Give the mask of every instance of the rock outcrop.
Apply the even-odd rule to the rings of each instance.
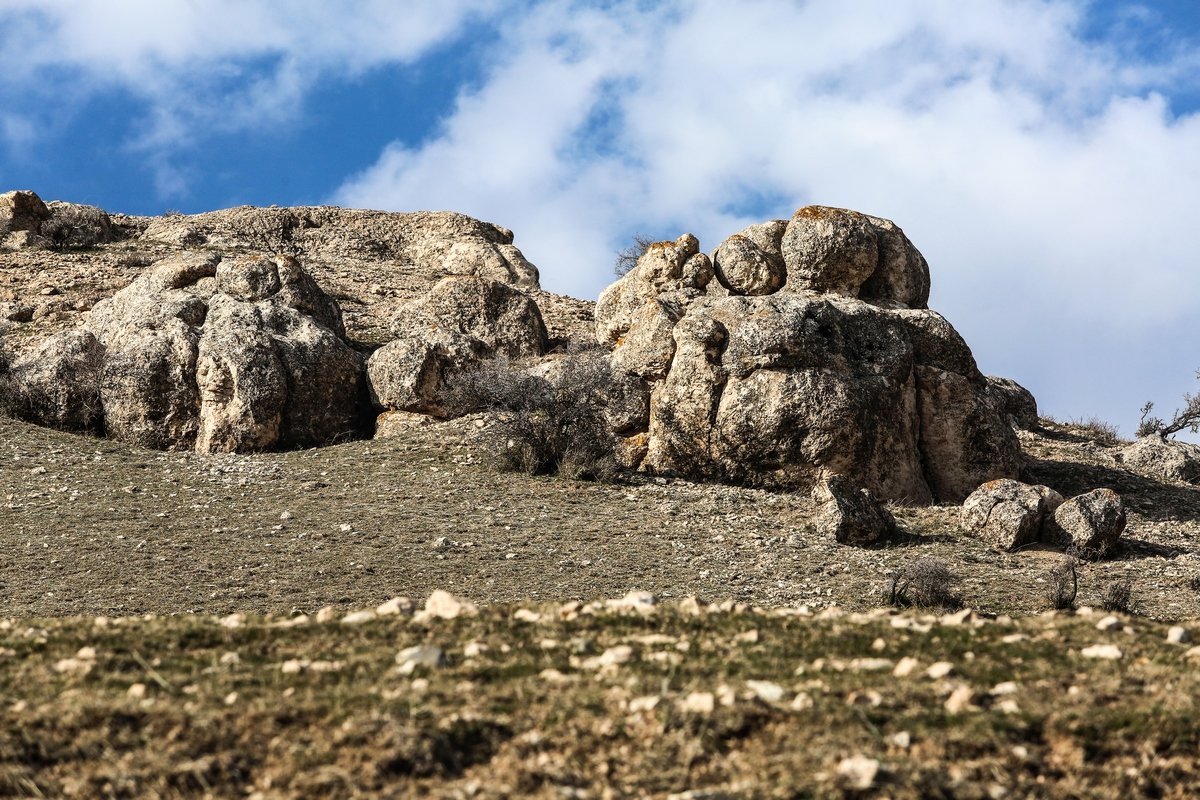
[[[1195,484],[1200,482],[1200,445],[1164,438],[1155,434],[1141,437],[1121,450],[1120,457],[1124,464],[1139,471],[1161,478]]]
[[[362,358],[346,343],[339,309],[292,257],[246,256],[228,259],[212,253],[194,252],[163,259],[115,296],[97,304],[83,328],[52,337],[37,351],[12,367],[26,376],[24,390],[32,408],[40,409],[40,422],[70,429],[89,429],[100,423],[110,437],[154,448],[224,452],[321,445],[357,432],[362,408]]]
[[[833,476],[818,489],[817,495],[824,500],[816,515],[815,526],[819,531],[840,543],[855,546],[876,546],[884,544],[896,535],[897,528],[894,516],[867,490],[856,487],[842,476]]]
[[[30,191],[18,190],[0,194],[0,244],[11,247],[21,247],[30,245],[41,241],[39,234],[42,223],[51,216],[50,211],[37,194]]]
[[[603,292],[596,308],[597,339],[613,349],[613,368],[645,382],[650,399],[647,425],[640,431],[625,430],[626,441],[645,444],[626,449],[627,463],[649,472],[810,490],[831,475],[843,475],[882,499],[921,504],[935,500],[958,502],[985,481],[1018,474],[1020,446],[1004,411],[996,403],[966,344],[943,317],[925,308],[929,291],[928,264],[892,222],[844,210],[809,206],[791,219],[755,225],[721,244],[710,262],[692,235],[650,246],[633,270]]]
[[[1054,513],[1046,536],[1057,545],[1072,549],[1084,558],[1099,558],[1108,554],[1116,547],[1128,521],[1122,498],[1111,489],[1101,488],[1072,498],[1061,504]]]
[[[454,394],[454,378],[475,368],[484,360],[497,358],[518,359],[540,356],[546,351],[547,333],[537,306],[529,296],[509,285],[477,276],[446,277],[425,296],[401,307],[393,319],[394,340],[374,353],[368,363],[368,382],[372,401],[379,412],[402,411],[448,416],[464,411]]]

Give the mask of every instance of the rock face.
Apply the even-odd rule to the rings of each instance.
[[[1003,377],[987,376],[988,391],[994,401],[1007,415],[1012,425],[1025,430],[1037,430],[1039,426],[1039,418],[1036,401],[1031,392],[1013,380]]]
[[[1043,525],[1063,502],[1061,495],[1045,486],[1024,484],[1011,479],[1000,479],[983,484],[964,501],[961,513],[962,525],[968,533],[985,541],[997,551],[1010,551],[1040,541],[1043,533]]]
[[[1200,482],[1200,447],[1194,444],[1163,438],[1157,435],[1148,435],[1140,438],[1123,449],[1120,455],[1123,463],[1133,468],[1159,477],[1193,484]]]
[[[1057,544],[1067,547],[1074,547],[1082,556],[1092,558],[1102,557],[1114,549],[1126,525],[1126,514],[1122,500],[1118,494],[1111,489],[1101,488],[1072,498],[1063,503],[1054,513],[1051,536]]]
[[[34,192],[18,190],[0,194],[0,244],[13,247],[22,247],[40,241],[39,234],[42,222],[50,217],[50,211],[42,201]]]
[[[29,377],[25,386],[46,425],[86,430],[101,422],[108,436],[149,447],[219,452],[320,445],[355,432],[359,423],[363,370],[360,356],[344,341],[340,310],[292,257],[249,256],[229,259],[210,253],[185,253],[160,261],[124,289],[95,306],[84,328],[50,338],[37,352],[13,366]]]
[[[820,487],[819,496],[827,498],[819,509],[815,522],[818,529],[840,543],[855,546],[877,546],[885,543],[896,534],[897,528],[892,514],[876,500],[868,490],[855,487],[850,481],[840,476],[832,476]]]
[[[499,357],[514,359],[541,356],[547,348],[547,335],[538,307],[526,294],[503,283],[476,276],[448,277],[437,284],[427,295],[400,308],[392,323],[397,338],[374,353],[368,363],[368,382],[372,402],[378,411],[403,411],[449,416],[460,411],[451,390],[455,376],[478,366],[483,360]]]
[[[883,499],[914,503],[959,501],[986,480],[1017,475],[1020,447],[1006,416],[993,399],[968,347],[944,318],[925,308],[929,288],[926,262],[894,223],[849,211],[810,206],[791,219],[752,226],[716,248],[714,267],[691,235],[651,246],[630,272],[602,293],[596,309],[597,340],[613,349],[613,369],[647,382],[649,418],[644,429],[621,431],[631,441],[644,436],[640,469],[650,472],[811,490],[829,475],[841,475]]]
[[[9,366],[7,402],[13,415],[33,423],[62,430],[98,432],[101,428],[100,379],[105,349],[89,331],[74,330],[61,333],[47,339],[37,348]]]

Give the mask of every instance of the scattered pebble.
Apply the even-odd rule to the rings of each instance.
[[[1168,630],[1167,637],[1167,642],[1173,644],[1187,644],[1191,642],[1193,638],[1190,630],[1181,626],[1173,626]]]
[[[953,673],[955,668],[952,663],[945,661],[939,661],[931,665],[925,672],[926,677],[935,680],[943,679]]]
[[[960,686],[951,693],[945,702],[944,707],[947,712],[951,714],[959,714],[979,710],[978,706],[974,704],[975,695],[974,691],[968,686]]]
[[[716,704],[716,699],[713,693],[709,692],[692,692],[679,702],[679,709],[685,713],[706,714],[710,714],[715,710]]]
[[[1096,624],[1096,629],[1102,631],[1108,631],[1119,630],[1122,626],[1121,620],[1115,616],[1109,615],[1099,620]]]
[[[341,623],[347,625],[352,625],[361,624],[376,619],[378,615],[375,609],[363,609],[351,612],[342,617]]]
[[[443,590],[434,590],[427,599],[423,610],[414,615],[414,622],[427,622],[433,619],[454,619],[460,616],[475,616],[479,613],[477,607],[469,601]]]
[[[627,645],[617,645],[606,650],[600,655],[581,661],[579,665],[581,669],[594,670],[617,666],[629,662],[633,657],[633,649]]]
[[[1117,660],[1122,658],[1123,654],[1121,650],[1118,646],[1110,644],[1097,644],[1081,649],[1081,655],[1086,658],[1091,658],[1113,660]]]
[[[892,672],[893,676],[898,677],[906,677],[910,675],[919,668],[920,662],[915,658],[906,656],[899,660]]]
[[[753,695],[764,702],[769,703],[777,703],[781,701],[785,694],[785,690],[779,685],[773,682],[758,680],[746,680],[746,686]]]
[[[395,659],[398,666],[397,672],[403,675],[409,675],[419,667],[436,668],[445,664],[445,655],[442,647],[427,645],[419,645],[400,650]]]
[[[851,789],[863,791],[871,788],[875,785],[881,771],[881,765],[879,761],[862,755],[856,755],[844,759],[838,764],[837,773]]]
[[[408,597],[396,596],[376,607],[375,614],[379,616],[410,616],[416,611],[416,603]]]

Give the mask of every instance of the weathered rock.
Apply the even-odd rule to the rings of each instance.
[[[16,360],[9,366],[3,400],[11,414],[36,424],[71,431],[99,431],[101,419],[100,381],[104,358],[104,346],[88,331],[72,330],[50,337],[33,351]]]
[[[781,242],[788,223],[781,219],[751,226],[725,240],[715,252],[712,261],[716,277],[733,295],[759,295],[770,294],[781,289],[787,279],[787,269],[782,255]]]
[[[400,308],[392,323],[397,338],[374,353],[368,363],[368,381],[372,403],[379,409],[408,411],[447,416],[463,411],[451,390],[455,376],[478,366],[483,360],[495,358],[518,359],[539,356],[545,352],[548,338],[537,305],[526,294],[507,285],[479,277],[467,276],[442,279],[427,295]]]
[[[1121,462],[1134,469],[1162,478],[1190,483],[1200,483],[1200,445],[1165,438],[1152,434],[1140,438],[1120,451]]]
[[[1082,558],[1099,558],[1105,556],[1115,548],[1127,522],[1125,509],[1121,497],[1111,489],[1101,488],[1069,499],[1060,505],[1053,515],[1053,524],[1049,526],[1048,539],[1061,546],[1074,548]]]
[[[800,210],[790,223],[771,222],[751,227],[723,243],[715,254],[717,279],[700,289],[686,285],[682,275],[699,247],[691,235],[650,247],[632,271],[602,293],[596,314],[598,341],[613,348],[613,368],[649,382],[651,397],[646,452],[640,468],[651,472],[811,489],[829,474],[844,475],[881,498],[915,503],[961,499],[986,480],[1017,475],[1021,460],[1019,443],[1003,413],[991,399],[967,345],[943,317],[922,307],[928,290],[928,266],[893,223],[853,212],[812,207]],[[858,300],[859,286],[878,273],[873,298]],[[626,424],[619,433],[640,446],[638,431]]]
[[[789,290],[813,290],[900,304],[912,308],[925,308],[929,291],[929,271],[925,259],[893,222],[854,211],[820,206],[808,206],[797,211],[788,224],[781,243]]]
[[[163,260],[111,298],[96,304],[85,327],[105,348],[100,394],[106,432],[112,437],[160,449],[195,449],[205,452],[250,451],[279,447],[314,446],[354,433],[358,425],[362,359],[342,340],[340,311],[291,257],[250,256],[225,260],[213,253],[187,253]]]
[[[90,247],[114,241],[118,238],[110,217],[105,211],[95,206],[57,201],[52,201],[46,205],[50,216],[41,223],[40,234],[54,247]]]
[[[830,476],[821,486],[817,496],[824,501],[813,523],[819,531],[840,543],[856,546],[875,546],[885,543],[895,535],[897,529],[894,517],[868,490],[856,487],[848,480],[841,476]]]
[[[1045,486],[1024,484],[1011,479],[1001,479],[984,483],[963,502],[960,521],[968,533],[985,541],[996,550],[1010,551],[1035,542],[1041,538],[1043,524],[1063,502],[1063,498],[1055,491]]]
[[[1007,416],[1012,426],[1027,430],[1035,430],[1039,428],[1039,418],[1036,401],[1032,393],[1012,379],[994,376],[986,376],[988,393],[994,402]]]
[[[0,194],[0,237],[26,230],[33,234],[39,234],[42,222],[51,216],[51,212],[36,193],[30,191],[18,190]]]

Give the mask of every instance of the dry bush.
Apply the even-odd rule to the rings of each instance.
[[[615,275],[619,278],[631,271],[636,265],[640,258],[655,241],[651,238],[639,233],[633,236],[633,244],[618,252],[614,268]]]
[[[1113,446],[1121,442],[1119,431],[1113,424],[1095,417],[1085,419],[1071,419],[1068,424],[1078,429],[1090,439],[1103,446]]]
[[[887,603],[899,607],[914,607],[938,609],[953,609],[961,607],[962,601],[953,589],[961,581],[941,560],[933,558],[920,558],[911,562],[898,573],[890,577],[885,593]]]
[[[1078,590],[1078,562],[1074,556],[1069,556],[1050,570],[1047,582],[1047,597],[1052,608],[1058,610],[1068,610],[1074,608]]]
[[[459,376],[454,385],[454,404],[463,409],[480,409],[493,412],[482,436],[484,448],[497,469],[532,474],[556,474],[573,479],[614,480],[619,470],[614,454],[615,438],[604,416],[612,376],[605,354],[598,350],[567,354],[543,374],[534,374],[503,358],[485,362],[478,370]]]
[[[1133,613],[1132,594],[1132,586],[1130,580],[1120,579],[1107,584],[1101,594],[1101,607],[1105,610],[1126,613]]]
[[[103,410],[99,400],[103,360],[101,352],[93,352],[73,361],[55,390],[49,390],[29,378],[29,373],[38,367],[34,363],[19,363],[15,354],[0,343],[0,414],[42,426],[73,432],[100,434],[103,429]]]
[[[1184,407],[1175,411],[1172,419],[1168,422],[1151,414],[1154,406],[1153,401],[1148,401],[1141,410],[1141,417],[1136,433],[1138,437],[1154,434],[1165,439],[1186,429],[1194,433],[1200,432],[1200,394],[1184,393]],[[1199,370],[1196,378],[1200,378]]]
[[[83,248],[92,247],[111,240],[111,231],[102,211],[93,207],[73,204],[52,204],[52,216],[42,222],[39,231],[41,236],[47,240],[51,249],[59,251],[69,248]]]

